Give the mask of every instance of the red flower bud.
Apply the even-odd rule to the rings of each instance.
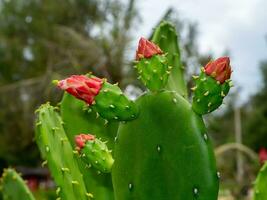
[[[263,148],[261,148],[259,152],[259,159],[261,164],[262,164],[267,161],[267,149]]]
[[[95,138],[95,136],[90,134],[80,134],[75,136],[75,141],[76,145],[79,150],[83,148],[84,147],[86,142],[92,140],[96,139]]]
[[[154,55],[161,54],[163,53],[161,49],[157,45],[142,37],[141,37],[139,41],[138,50],[137,48],[136,55],[136,60],[140,60],[142,58],[149,58],[153,56]]]
[[[101,88],[102,84],[102,79],[95,77],[90,77],[90,78],[84,75],[73,75],[70,77],[65,79],[58,82],[57,85],[60,89],[62,89],[66,91],[77,98],[82,100],[86,102],[86,103],[90,105],[94,102],[94,98],[99,92]]]
[[[232,70],[231,72],[230,60],[229,57],[220,57],[214,61],[210,61],[205,67],[205,73],[210,76],[214,78],[222,84],[227,80],[230,79],[231,74]]]

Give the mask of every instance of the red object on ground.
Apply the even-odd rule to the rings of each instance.
[[[153,56],[153,55],[162,54],[163,54],[162,50],[154,43],[142,37],[141,37],[139,41],[138,50],[137,48],[136,55],[136,60],[140,60],[142,58],[149,58]]]
[[[38,188],[39,183],[38,185],[38,179],[34,177],[31,177],[27,179],[26,180],[27,185],[31,191],[36,191]]]
[[[206,74],[213,77],[214,78],[222,84],[231,77],[232,69],[231,71],[230,61],[229,57],[221,57],[215,60],[216,61],[211,61],[204,67],[205,71]]]
[[[94,98],[99,92],[102,86],[103,81],[99,78],[95,77],[88,77],[84,75],[73,75],[65,79],[58,82],[57,85],[60,89],[67,91],[70,94],[81,100],[85,101],[86,103],[90,105],[94,102]]]

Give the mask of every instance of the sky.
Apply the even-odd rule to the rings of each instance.
[[[255,93],[261,87],[261,77],[259,67],[259,62],[267,58],[267,1],[265,0],[138,0],[137,6],[141,16],[142,22],[135,34],[137,41],[140,36],[149,36],[153,27],[156,25],[169,7],[175,8],[183,19],[189,20],[198,23],[199,38],[198,41],[201,52],[208,52],[210,49],[216,57],[222,56],[226,49],[230,51],[231,59],[231,63],[233,70],[232,78],[236,89],[240,88],[239,92],[241,101],[245,102],[251,94]]]

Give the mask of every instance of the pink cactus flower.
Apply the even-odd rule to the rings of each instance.
[[[230,61],[229,57],[220,57],[214,61],[210,61],[204,68],[206,74],[214,78],[222,84],[231,77],[232,69],[231,71]]]
[[[138,50],[137,48],[136,55],[136,60],[140,60],[142,58],[149,58],[153,56],[153,55],[162,54],[163,54],[162,50],[157,45],[150,41],[142,37],[141,37],[139,41]]]
[[[81,100],[85,101],[86,103],[90,105],[94,102],[94,98],[99,92],[102,86],[102,79],[95,77],[88,77],[84,75],[73,75],[63,80],[57,82],[57,86],[61,89],[64,90],[70,94]]]
[[[96,139],[95,138],[95,136],[90,134],[78,134],[80,135],[76,135],[75,138],[75,142],[78,150],[82,149],[85,145],[86,142],[92,140]]]

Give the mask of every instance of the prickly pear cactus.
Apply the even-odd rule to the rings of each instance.
[[[230,78],[231,72],[230,61],[228,57],[223,57],[209,63],[203,68],[200,76],[193,76],[196,83],[192,105],[188,100],[186,85],[183,75],[184,70],[181,64],[179,47],[177,43],[177,35],[173,26],[166,22],[162,22],[155,31],[152,41],[141,38],[137,49],[135,62],[139,77],[149,91],[140,96],[135,102],[128,99],[122,92],[116,84],[112,85],[105,80],[91,75],[75,75],[60,81],[55,81],[57,86],[78,99],[65,95],[61,104],[61,114],[65,123],[66,135],[58,115],[52,112],[52,108],[48,106],[41,107],[37,127],[37,141],[42,153],[48,160],[48,164],[58,184],[62,187],[65,199],[85,199],[84,193],[89,198],[94,196],[97,200],[113,199],[112,189],[100,180],[101,175],[111,181],[107,173],[111,172],[115,200],[163,200],[167,199],[178,200],[216,200],[218,196],[219,178],[211,142],[208,136],[202,116],[218,108],[231,87]],[[71,191],[69,182],[64,181],[64,173],[57,175],[65,164],[69,165],[62,169],[69,169],[68,179],[73,180],[77,175],[81,187],[73,187]],[[75,151],[82,159],[76,162],[76,157],[70,154],[71,143]],[[64,135],[68,136],[67,147],[59,144]],[[93,175],[95,171],[99,172],[99,177]],[[115,131],[117,134],[113,144],[113,139]],[[98,187],[106,188],[99,192]],[[55,151],[55,155],[51,154],[49,150]],[[60,133],[53,135],[53,130]],[[88,173],[83,167],[88,166]],[[79,172],[84,173],[81,179]],[[114,150],[113,154],[109,149]],[[103,136],[104,140],[99,138]]]
[[[139,97],[136,103],[140,111],[138,118],[125,124],[120,124],[115,147],[115,161],[112,173],[115,195],[115,200],[128,200],[132,199],[145,200],[152,199],[161,200],[165,199],[180,200],[190,200],[194,199],[207,200],[217,200],[219,181],[213,150],[204,124],[201,115],[206,113],[196,113],[189,102],[186,99],[186,93],[183,87],[183,84],[172,87],[173,82],[161,88],[156,92],[149,92]],[[173,49],[177,51],[168,52],[168,62],[174,64],[173,60],[178,59],[179,53],[178,48],[173,48],[177,43],[174,44],[167,39],[172,38],[176,38],[173,28],[170,24],[163,23],[155,32],[154,41],[160,41],[158,46],[167,49],[165,50]],[[173,73],[177,74],[183,70],[179,64],[174,66],[169,76],[177,77]],[[227,71],[230,67],[228,62],[224,66]],[[214,79],[215,87],[218,85]],[[222,102],[217,103],[217,108]],[[154,67],[148,65],[147,68]],[[178,77],[182,78],[182,73]],[[162,38],[167,33],[167,36]]]
[[[108,141],[106,144],[111,151],[114,147],[114,139],[116,135],[118,127],[118,123],[115,121],[109,122],[103,119],[95,112],[83,102],[77,100],[72,96],[66,93],[63,98],[60,104],[60,113],[63,121],[66,134],[74,150],[76,146],[75,143],[75,136],[81,133],[87,133],[89,132],[95,134],[99,138],[100,138],[104,141]],[[94,170],[92,167],[88,168],[89,167],[88,163],[84,163],[81,159],[78,159],[78,164],[81,172],[87,189],[93,195],[95,199],[114,200],[113,188],[111,179],[111,175],[106,173],[99,173],[99,170]]]
[[[44,164],[47,163],[50,170],[56,182],[58,187],[57,191],[57,195],[61,198],[65,200],[70,200],[77,199],[86,200],[92,198],[93,196],[91,193],[87,192],[83,179],[83,177],[79,169],[77,160],[76,155],[79,153],[74,151],[73,150],[70,143],[65,133],[63,126],[63,122],[61,118],[57,112],[57,108],[53,107],[47,103],[48,104],[44,104],[37,110],[38,116],[36,124],[36,140],[42,155],[45,160]]]
[[[80,134],[75,137],[77,148],[84,162],[88,163],[88,165],[92,165],[97,169],[101,171],[99,172],[107,173],[111,172],[112,167],[114,162],[114,160],[111,154],[111,151],[107,148],[106,143],[97,138],[93,135],[89,134]]]
[[[260,170],[260,172],[258,174],[257,178],[255,182],[254,191],[254,200],[266,200],[267,198],[267,163],[266,161]]]
[[[1,187],[3,195],[3,200],[33,200],[35,199],[31,192],[24,181],[20,176],[14,169],[9,168],[4,170],[1,180]]]

